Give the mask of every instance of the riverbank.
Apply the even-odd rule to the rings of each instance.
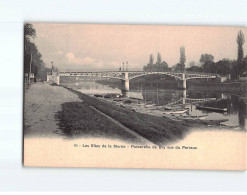
[[[158,144],[162,144],[180,140],[184,138],[188,132],[195,128],[203,129],[207,129],[209,123],[214,125],[212,121],[190,120],[178,118],[171,115],[160,115],[161,111],[149,110],[149,114],[145,113],[147,110],[145,107],[142,113],[142,108],[136,112],[132,106],[119,106],[115,104],[110,100],[108,100],[87,95],[73,89],[67,87],[63,87],[70,91],[78,95],[78,96],[82,101],[82,103],[78,103],[76,106],[71,104],[63,104],[63,111],[59,115],[59,119],[61,128],[65,129],[74,135],[76,134],[79,136],[84,135],[85,137],[85,132],[81,126],[82,125],[75,125],[73,121],[77,121],[78,124],[83,123],[83,117],[80,117],[80,106],[92,107],[96,109],[117,121],[129,129],[134,132],[153,143]],[[69,115],[74,115],[74,120],[71,120]],[[73,133],[73,129],[77,129],[75,134]],[[217,126],[213,128],[217,128]]]
[[[38,82],[33,84],[32,84],[27,88],[25,88],[24,97],[24,137],[44,137],[55,138],[63,136],[61,130],[57,124],[58,122],[55,117],[56,113],[62,110],[61,104],[68,102],[79,102],[81,101],[76,94],[70,93],[65,89],[61,87],[51,85],[45,82]]]
[[[87,138],[97,138],[117,140],[122,140],[126,142],[138,143],[145,144],[146,140],[142,137],[121,124],[117,121],[110,117],[102,113],[90,105],[83,101],[81,102],[67,102],[62,105],[62,110],[55,115],[59,122],[59,126],[62,131],[70,138],[75,139],[82,137]]]
[[[64,129],[70,135],[74,137],[78,137],[82,136],[89,137],[101,137],[114,138],[114,132],[120,132],[121,136],[119,138],[125,141],[130,142],[136,140],[130,140],[134,138],[126,136],[121,127],[116,125],[112,126],[107,119],[98,121],[93,118],[98,113],[93,112],[90,107],[92,107],[108,116],[118,122],[131,131],[139,135],[145,139],[155,144],[158,144],[168,142],[172,140],[182,139],[185,135],[187,131],[187,125],[178,124],[174,124],[172,120],[168,119],[144,114],[130,111],[125,108],[118,107],[106,101],[102,101],[96,98],[91,97],[71,89],[74,93],[78,95],[84,102],[72,103],[66,103],[62,105],[63,109],[58,115],[59,122],[61,129]]]
[[[37,83],[32,85],[25,93],[25,122],[24,135],[25,133],[24,146],[24,166],[74,167],[144,168],[199,169],[245,169],[245,156],[246,132],[228,131],[220,129],[211,129],[203,128],[199,125],[193,126],[193,122],[189,122],[175,121],[168,118],[157,117],[134,112],[130,111],[126,108],[119,107],[109,102],[100,100],[71,89],[60,86],[52,86],[46,83]],[[153,149],[131,148],[131,145],[145,145],[142,143],[138,144],[138,137],[131,133],[121,126],[113,126],[117,124],[103,115],[102,112],[116,121],[122,117],[121,124],[133,132],[137,131],[140,124],[140,137],[144,136],[148,139],[147,145]],[[98,145],[115,146],[111,148],[93,147],[74,147],[82,144],[85,146]],[[171,148],[164,149],[157,146],[157,150],[152,148],[153,144],[166,146]],[[182,146],[198,148],[193,150],[185,149]],[[61,136],[54,132],[58,131],[65,134]],[[128,124],[133,125],[133,129],[126,125]],[[117,146],[125,146],[125,148],[120,148]],[[194,128],[198,130],[190,130]],[[175,149],[179,147],[182,149]]]
[[[144,143],[140,137],[127,132],[113,122],[101,115],[85,104],[83,102],[78,96],[78,95],[60,86],[55,85],[51,85],[45,82],[39,82],[29,86],[29,87],[25,89],[24,114],[24,137],[27,138],[31,137],[48,138],[75,138],[76,136],[91,137],[106,137],[114,139],[123,139],[139,143]]]
[[[32,85],[25,93],[24,133],[24,137],[50,137],[63,136],[67,138],[102,138],[115,139],[133,143],[141,143],[150,142],[156,144],[162,144],[182,140],[193,128],[205,129],[209,127],[208,123],[212,124],[212,121],[192,120],[180,118],[173,115],[164,115],[162,111],[156,110],[152,110],[152,108],[139,107],[134,109],[133,105],[123,104],[117,105],[117,103],[107,99],[93,97],[82,93],[73,89],[61,86],[51,85],[47,83],[37,83]]]
[[[195,82],[191,81],[187,83],[187,84],[190,90],[201,91],[217,91],[222,92],[235,93],[233,94],[240,95],[245,94],[247,93],[246,84],[245,82],[234,82],[216,83],[209,83]]]

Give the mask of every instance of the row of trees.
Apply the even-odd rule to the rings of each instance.
[[[168,64],[164,61],[162,62],[160,53],[158,52],[157,56],[157,60],[155,64],[153,54],[151,54],[149,59],[149,63],[145,66],[143,68],[144,71],[167,71],[172,69],[172,68],[169,68]],[[173,69],[174,69],[178,71],[184,71],[185,69],[186,56],[185,55],[185,48],[186,47],[182,46],[180,48],[180,62],[173,67]]]
[[[189,67],[185,68],[186,57],[185,52],[185,47],[183,46],[180,47],[180,59],[179,63],[178,63],[171,68],[169,68],[167,63],[164,60],[161,64],[161,57],[159,52],[157,56],[157,61],[155,65],[152,53],[150,56],[149,63],[145,66],[143,67],[144,71],[165,71],[173,69],[173,70],[180,71],[190,71],[197,72],[214,73],[223,75],[230,74],[231,74],[232,78],[235,79],[240,75],[241,76],[247,76],[247,56],[245,57],[244,58],[244,53],[243,46],[245,41],[243,32],[239,31],[237,38],[238,52],[238,56],[237,60],[230,60],[225,58],[216,62],[214,62],[214,56],[211,54],[201,54],[200,59],[198,64],[197,64],[193,61],[189,63]]]
[[[34,29],[32,24],[28,23],[27,22],[24,26],[24,73],[29,73],[27,74],[33,73],[35,78],[42,79],[42,80],[46,78],[46,72],[51,70],[45,67],[45,65],[42,59],[42,56],[37,47],[31,40],[36,38],[36,30]]]
[[[182,46],[180,48],[180,62],[173,66],[173,69],[177,71],[184,71],[185,69],[186,56],[185,55],[185,48],[186,47]]]
[[[217,62],[214,62],[214,56],[210,54],[202,54],[200,60],[201,65],[195,65],[195,63],[191,63],[190,67],[185,70],[189,71],[203,72],[210,73],[214,73],[224,75],[230,74],[232,78],[232,79],[236,79],[239,76],[247,76],[247,56],[245,57],[244,58],[244,53],[243,46],[245,41],[243,32],[239,31],[236,42],[237,42],[238,48],[238,53],[237,60],[230,60],[225,58]]]
[[[164,61],[162,62],[161,56],[159,52],[157,55],[157,59],[156,63],[154,63],[154,59],[153,54],[151,54],[149,59],[149,63],[145,66],[143,68],[144,71],[167,71],[169,69],[168,64]]]

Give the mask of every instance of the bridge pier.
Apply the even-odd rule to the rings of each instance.
[[[182,103],[184,106],[186,104],[186,100],[187,92],[186,90],[183,90],[183,94]]]
[[[178,88],[181,89],[186,89],[187,88],[186,84],[186,80],[184,72],[182,75],[182,79],[178,81]]]
[[[123,90],[121,90],[121,92],[123,96],[124,97],[130,98],[129,97],[129,91]]]
[[[129,77],[128,72],[125,72],[124,75],[124,80],[122,80],[122,90],[127,91],[129,91]]]
[[[127,80],[122,80],[122,90],[127,91],[129,91],[129,79]]]

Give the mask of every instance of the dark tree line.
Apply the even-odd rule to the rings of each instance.
[[[214,62],[214,56],[210,54],[202,54],[200,60],[201,65],[194,65],[188,68],[186,68],[186,71],[197,72],[212,73],[216,74],[225,75],[232,74],[233,70],[232,68],[235,62],[235,61],[230,60],[225,58],[216,62]]]
[[[200,59],[200,64],[198,65],[197,66],[195,62],[190,62],[190,67],[185,68],[186,57],[185,54],[185,50],[184,46],[180,46],[180,62],[173,66],[173,68],[169,68],[167,63],[165,62],[161,62],[161,57],[159,52],[157,56],[157,61],[155,65],[154,62],[154,58],[152,54],[150,56],[149,63],[145,66],[143,67],[144,71],[165,71],[173,69],[173,70],[180,71],[202,72],[207,73],[213,73],[223,75],[228,75],[230,74],[232,79],[236,79],[240,76],[247,76],[247,54],[244,58],[244,52],[243,47],[245,40],[244,35],[242,31],[239,31],[236,41],[238,46],[237,49],[238,53],[237,60],[230,60],[225,58],[216,62],[214,62],[214,56],[211,54],[201,54]]]
[[[187,71],[203,72],[208,73],[214,73],[222,75],[225,75],[230,74],[232,79],[237,79],[239,75],[240,76],[247,76],[247,56],[245,57],[244,58],[244,53],[243,46],[245,41],[243,32],[239,30],[236,41],[238,46],[237,49],[238,53],[237,60],[235,60],[223,59],[217,62],[214,62],[214,56],[210,54],[202,54],[200,60],[201,66],[192,66],[189,68],[187,68]]]
[[[24,73],[33,73],[35,77],[35,78],[42,79],[44,80],[46,77],[46,72],[49,71],[51,70],[47,68],[46,68],[44,63],[42,59],[42,56],[37,47],[31,40],[36,38],[36,30],[34,29],[32,24],[28,23],[27,22],[24,26]]]

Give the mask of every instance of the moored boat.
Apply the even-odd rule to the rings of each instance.
[[[144,108],[148,108],[156,106],[153,104],[148,104],[144,106],[146,107]]]
[[[101,97],[102,99],[103,95],[99,94],[94,94],[95,97]]]
[[[196,108],[201,110],[205,110],[217,112],[227,112],[227,108],[221,108],[209,107],[196,105]]]
[[[180,116],[181,118],[191,120],[200,120],[204,119],[209,115],[201,115],[199,116],[195,115],[197,116],[187,115],[185,116]]]
[[[185,109],[180,109],[182,110],[168,110],[163,113],[165,114],[182,114],[187,112],[189,110]]]

